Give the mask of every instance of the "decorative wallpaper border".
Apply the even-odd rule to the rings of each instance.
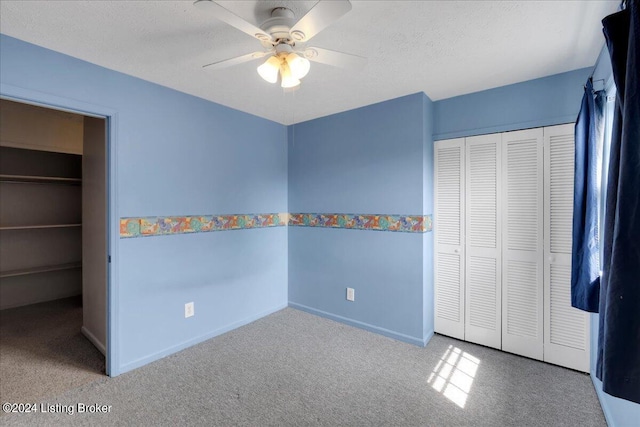
[[[296,226],[338,228],[364,230],[388,231],[401,232],[423,233],[432,231],[432,219],[431,215],[397,215],[375,214],[346,214],[300,213],[289,214],[289,226]]]
[[[149,217],[129,217],[120,219],[120,238],[128,238],[193,233],[245,229],[286,226],[288,222],[288,213],[269,213],[267,214],[243,214],[221,215]]]
[[[231,230],[248,229],[285,226],[316,227],[418,233],[432,232],[432,215],[426,215],[351,214],[320,213],[270,213],[264,214],[197,215],[193,216],[135,217],[120,218],[120,238],[131,238]]]

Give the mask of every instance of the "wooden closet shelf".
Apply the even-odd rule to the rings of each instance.
[[[9,270],[4,272],[0,272],[0,278],[2,278],[18,276],[43,273],[57,271],[73,269],[77,269],[82,267],[82,263],[80,262],[78,263],[72,263],[55,265],[36,267],[21,269]]]
[[[79,223],[75,224],[66,224],[44,225],[36,225],[14,226],[4,226],[0,227],[0,230],[15,230],[38,229],[42,229],[61,228],[80,227],[83,225]]]
[[[46,183],[63,184],[80,185],[83,180],[80,178],[55,177],[43,176],[14,175],[0,174],[0,182],[27,183]]]

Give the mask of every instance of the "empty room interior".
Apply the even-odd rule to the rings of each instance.
[[[2,425],[111,425],[550,426],[563,425],[632,427],[640,421],[640,196],[639,1],[368,1],[350,0],[25,1],[1,0],[0,5],[0,392]]]

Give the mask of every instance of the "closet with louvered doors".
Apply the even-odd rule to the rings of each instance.
[[[503,179],[504,223],[503,236],[503,267],[502,271],[503,287],[502,312],[502,350],[522,355],[539,360],[543,360],[543,267],[542,263],[543,257],[543,128],[502,133],[503,155],[502,159]]]
[[[589,373],[590,361],[590,334],[588,313],[571,307],[571,271],[574,170],[574,124],[569,124],[544,128],[544,200],[544,265],[544,361],[572,368]]]
[[[435,287],[435,331],[461,340],[465,339],[464,298],[464,259],[465,177],[465,138],[446,140],[435,143],[434,174],[434,211],[438,226],[434,230],[434,247],[435,261],[434,265]]]
[[[570,124],[435,142],[435,208],[434,212],[435,254],[435,332],[586,372],[589,368],[589,315],[571,307],[570,296],[571,242],[573,187],[574,126]]]
[[[434,164],[435,222],[434,232],[435,252],[435,331],[442,334],[501,349],[501,278],[500,165],[501,140],[499,134],[435,142]]]
[[[501,171],[500,167],[501,141],[500,133],[466,138],[466,144],[465,241],[465,340],[501,349],[501,297],[502,293],[501,278],[501,208],[500,203]]]

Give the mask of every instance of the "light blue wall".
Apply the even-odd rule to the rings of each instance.
[[[430,214],[432,205],[431,186],[432,172],[424,170],[425,165],[432,165],[432,142],[429,130],[430,124],[425,122],[431,102],[424,94],[420,93],[290,126],[289,155],[289,211],[296,213],[416,214]],[[424,278],[426,268],[431,277],[430,263],[425,267],[424,246],[432,243],[424,234],[320,228],[289,227],[289,295],[290,305],[407,341],[422,345],[432,332],[432,278]],[[346,287],[355,288],[355,302],[346,302]],[[430,305],[425,312],[425,301]]]
[[[294,125],[290,134],[292,138],[289,142],[289,212],[313,212],[417,214],[422,211],[423,106],[422,101],[423,94],[415,94]]]
[[[284,126],[2,35],[0,39],[0,75],[3,88],[27,94],[33,100],[58,99],[59,105],[83,103],[113,112],[118,125],[112,137],[117,155],[114,161],[116,193],[110,206],[114,217],[140,216],[287,212],[287,138]],[[287,227],[113,240],[112,288],[115,294],[109,355],[115,362],[110,373],[116,375],[281,308],[287,305]],[[195,301],[195,317],[184,319],[184,303]]]
[[[240,230],[129,239],[121,243],[120,264],[120,333],[122,369],[126,371],[171,353],[174,348],[183,348],[214,336],[284,307],[287,303],[286,257],[287,235],[286,227]],[[194,300],[196,316],[184,320],[184,303]]]
[[[32,100],[55,99],[94,106],[117,113],[115,168],[118,192],[111,207],[115,217],[129,216],[267,212],[306,212],[432,214],[433,140],[573,122],[577,114],[584,82],[592,70],[588,68],[431,103],[422,93],[299,124],[287,132],[283,126],[4,36],[0,35],[0,82],[32,95]],[[433,331],[432,233],[421,234],[291,227],[249,230],[118,240],[112,242],[118,254],[111,269],[119,291],[116,308],[119,326],[112,334],[113,376],[282,308],[289,298],[293,305],[410,342],[423,343]],[[632,425],[640,416],[640,406],[602,393],[600,382],[593,380],[608,421],[615,426]],[[195,300],[196,317],[183,319],[183,304]],[[346,302],[345,287],[356,287],[356,303]],[[597,326],[592,328],[592,351],[595,356]],[[287,178],[287,139],[289,143],[289,173]],[[595,79],[608,73],[597,70]],[[287,297],[287,273],[291,287]]]
[[[425,95],[423,98],[423,151],[423,213],[433,215],[434,183],[434,146],[433,142],[434,120],[434,103]],[[423,234],[423,308],[424,313],[423,320],[423,336],[426,340],[433,334],[434,328],[434,281],[433,266],[434,260],[433,243],[433,232]]]
[[[574,122],[578,113],[583,92],[583,86],[593,68],[585,68],[564,73],[438,101],[434,102],[434,140],[438,140],[553,125]]]

